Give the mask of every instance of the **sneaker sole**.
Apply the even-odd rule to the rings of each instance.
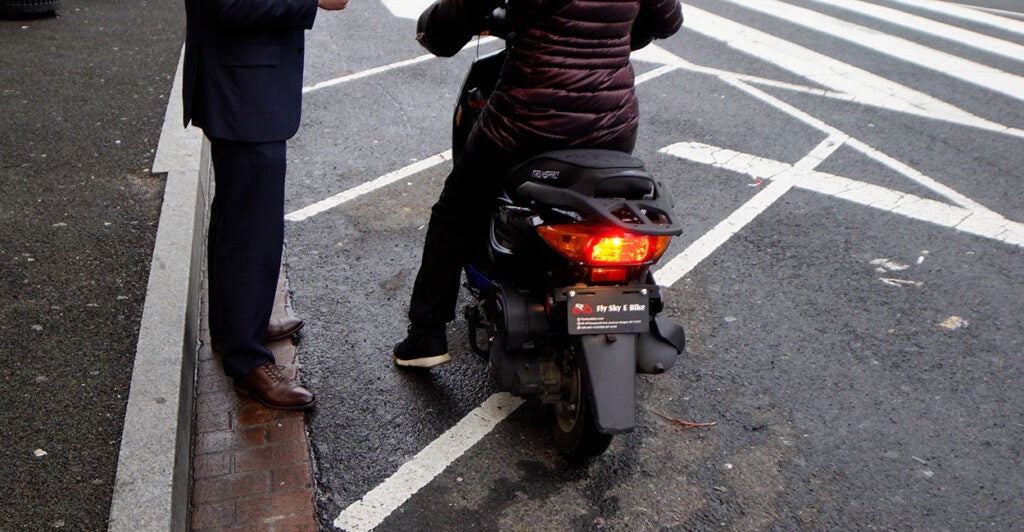
[[[397,356],[393,354],[393,360],[395,364],[402,367],[425,368],[430,368],[446,364],[450,362],[452,357],[447,353],[431,357],[419,358],[407,360],[398,358]]]

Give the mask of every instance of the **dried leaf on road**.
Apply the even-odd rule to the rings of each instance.
[[[674,426],[682,431],[697,428],[706,428],[714,426],[718,423],[716,422],[698,422],[686,421],[660,413],[661,412],[654,411],[655,414],[669,421],[670,425]]]

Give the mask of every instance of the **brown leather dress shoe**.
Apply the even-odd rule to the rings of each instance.
[[[275,341],[289,338],[303,328],[304,324],[304,320],[292,317],[286,317],[282,318],[272,318],[268,324],[266,342]]]
[[[252,397],[267,407],[283,410],[305,410],[314,406],[316,402],[315,396],[308,390],[284,374],[280,367],[273,363],[268,363],[258,367],[243,378],[235,380],[234,386],[236,391],[241,394]]]

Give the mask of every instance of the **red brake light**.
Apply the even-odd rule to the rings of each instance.
[[[551,247],[563,255],[573,260],[594,266],[611,265],[639,265],[658,258],[666,250],[671,236],[636,235],[614,228],[597,227],[580,224],[538,226],[538,232]]]
[[[610,268],[593,268],[590,272],[589,278],[591,283],[621,283],[626,281],[628,276],[628,268],[622,267],[612,267]]]

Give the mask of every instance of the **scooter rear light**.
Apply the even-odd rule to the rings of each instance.
[[[643,264],[657,259],[663,254],[671,239],[671,236],[637,235],[615,228],[578,224],[562,224],[537,226],[538,233],[553,249],[570,259],[593,266],[626,266]]]
[[[628,268],[618,267],[620,268],[595,268],[590,271],[589,276],[589,281],[593,283],[621,283],[626,281],[628,276]]]

